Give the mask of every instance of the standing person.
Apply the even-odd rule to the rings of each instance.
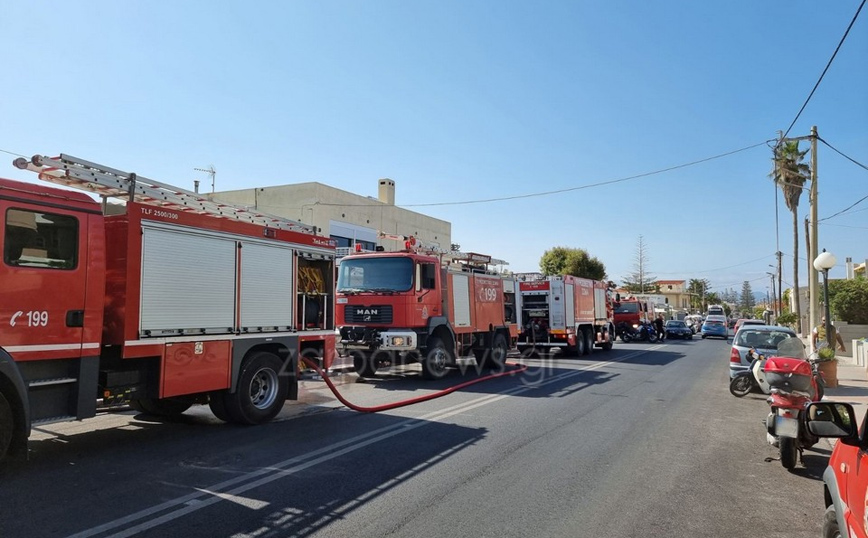
[[[825,323],[826,319],[824,315],[821,319],[820,325],[814,328],[812,332],[812,342],[815,350],[823,347],[827,347],[826,328]],[[842,338],[840,334],[833,325],[830,325],[833,336],[833,340],[838,344],[838,349],[841,351],[845,351],[845,346]]]
[[[654,322],[656,330],[657,331],[659,340],[662,341],[665,339],[664,326],[664,322],[662,314],[658,314],[658,315]]]

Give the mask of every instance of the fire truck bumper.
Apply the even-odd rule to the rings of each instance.
[[[417,348],[418,340],[416,333],[411,331],[387,331],[379,333],[379,348],[384,350],[407,351],[412,350]]]
[[[342,328],[340,344],[345,350],[371,350],[378,349],[390,351],[410,351],[418,348],[418,335],[411,330],[397,331],[363,330],[359,331],[356,327],[348,330]]]

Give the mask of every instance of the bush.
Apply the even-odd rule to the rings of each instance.
[[[778,316],[776,321],[780,325],[784,326],[793,327],[797,320],[796,314],[792,312],[785,312]]]
[[[832,292],[832,283],[830,283],[830,308],[837,318],[852,324],[868,324],[868,281],[864,277],[853,280],[840,280],[834,283],[834,296]]]
[[[835,348],[825,347],[818,350],[818,359],[821,361],[830,361],[835,360],[836,355]]]

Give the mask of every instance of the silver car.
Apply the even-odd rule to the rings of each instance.
[[[748,356],[748,351],[753,348],[757,354],[761,354],[767,357],[777,354],[779,344],[789,338],[797,338],[796,332],[786,327],[762,325],[748,325],[740,328],[734,337],[730,357],[730,378],[734,377],[737,373],[749,369],[751,360]]]

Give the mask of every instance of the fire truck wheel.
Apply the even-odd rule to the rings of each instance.
[[[226,398],[229,392],[224,390],[210,393],[209,396],[209,406],[215,417],[225,422],[231,422],[232,420],[226,407]]]
[[[377,369],[376,365],[374,362],[373,357],[361,352],[356,351],[352,353],[354,369],[359,376],[365,378],[371,378],[375,377]]]
[[[500,333],[495,335],[487,362],[488,367],[500,369],[504,367],[505,365],[508,352],[508,346],[507,341],[504,335]]]
[[[449,354],[444,344],[440,338],[435,336],[430,336],[427,341],[427,352],[421,361],[423,378],[431,380],[440,379],[446,375],[449,361]]]
[[[592,331],[587,330],[582,330],[582,336],[584,340],[584,354],[589,355],[593,352],[594,344],[594,340]]]
[[[277,356],[267,352],[258,352],[248,358],[242,367],[237,390],[234,394],[229,394],[225,402],[228,414],[234,422],[242,424],[251,425],[268,422],[280,412],[286,400],[289,389],[285,375],[280,375],[284,365]]]
[[[13,434],[13,415],[11,407],[6,398],[0,392],[0,461],[3,460],[8,450],[12,440]]]
[[[576,346],[572,350],[576,356],[581,356],[585,354],[585,342],[584,335],[581,333],[576,334]]]
[[[179,415],[191,407],[192,402],[184,399],[176,399],[172,398],[156,399],[144,398],[142,399],[134,399],[130,401],[130,407],[139,412],[155,416],[164,417],[171,417]]]

